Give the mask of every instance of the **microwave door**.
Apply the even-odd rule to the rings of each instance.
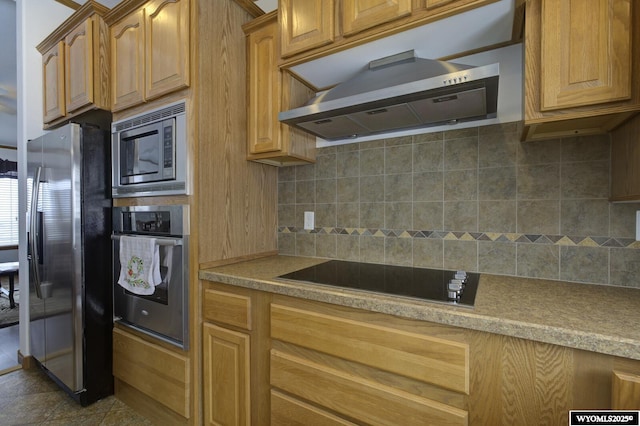
[[[158,180],[158,176],[162,174],[161,148],[158,142],[159,136],[159,132],[155,130],[147,133],[121,138],[121,184],[127,184]]]

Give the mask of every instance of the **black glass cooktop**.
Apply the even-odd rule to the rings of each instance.
[[[361,290],[443,303],[473,307],[477,290],[480,275],[476,273],[461,273],[457,271],[420,268],[333,260],[286,274],[279,277],[284,279],[309,282],[346,288],[356,290]]]

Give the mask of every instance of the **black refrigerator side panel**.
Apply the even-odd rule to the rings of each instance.
[[[111,272],[112,258],[110,237],[112,220],[110,139],[107,131],[83,125],[81,144],[82,144],[82,221],[84,292],[83,298],[84,308],[84,358],[83,373],[86,392],[80,398],[83,406],[113,393],[112,358],[112,335],[113,321]]]

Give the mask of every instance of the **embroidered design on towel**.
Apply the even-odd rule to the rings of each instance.
[[[132,256],[129,260],[127,264],[127,277],[124,278],[126,282],[133,287],[139,287],[147,289],[150,288],[149,283],[141,276],[144,272],[144,261],[140,257],[136,256]]]
[[[135,294],[144,295],[152,295],[155,291],[155,286],[162,284],[162,277],[160,271],[160,263],[159,248],[155,238],[141,237],[131,237],[122,235],[120,238],[120,272],[118,284],[127,290]]]

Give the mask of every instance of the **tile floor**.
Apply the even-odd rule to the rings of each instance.
[[[62,390],[39,369],[27,370],[20,369],[0,376],[0,425],[24,425],[105,426],[109,425],[126,426],[130,425],[141,426],[152,425],[152,423],[139,415],[112,395],[83,408]]]
[[[9,369],[18,367],[18,359],[17,352],[19,348],[19,326],[17,325],[8,327],[0,328],[0,374],[6,370]]]

